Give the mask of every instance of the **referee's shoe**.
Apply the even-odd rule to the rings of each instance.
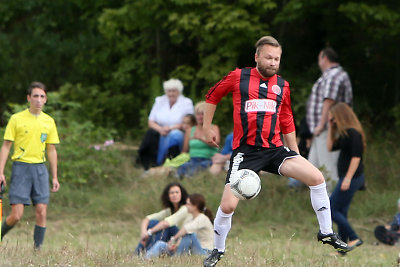
[[[334,247],[337,251],[342,252],[347,252],[351,250],[351,248],[344,242],[340,239],[336,233],[326,234],[322,234],[321,231],[319,231],[317,237],[318,241],[324,244],[328,244]]]

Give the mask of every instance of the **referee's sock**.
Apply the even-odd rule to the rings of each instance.
[[[319,222],[320,230],[322,234],[328,234],[333,233],[332,224],[330,202],[326,189],[326,185],[324,181],[324,183],[314,186],[309,186],[310,190],[310,195],[313,208],[317,216],[318,222]]]
[[[14,227],[14,224],[13,226],[9,226],[6,222],[6,221],[5,219],[2,223],[1,230],[1,240],[3,239],[4,235]]]
[[[38,250],[40,250],[41,246],[43,242],[46,230],[46,227],[42,227],[37,225],[35,225],[34,232],[34,248]]]

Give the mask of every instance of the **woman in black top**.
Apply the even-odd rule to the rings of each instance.
[[[364,184],[364,176],[362,156],[366,146],[366,139],[361,125],[357,117],[351,108],[346,103],[337,103],[329,110],[329,122],[327,146],[329,151],[340,149],[338,164],[338,170],[339,180],[330,198],[331,203],[332,219],[338,226],[338,232],[342,240],[348,243],[349,247],[355,247],[360,246],[363,242],[357,235],[351,226],[347,219],[347,215],[353,196]]]

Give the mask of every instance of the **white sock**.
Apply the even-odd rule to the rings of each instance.
[[[225,242],[228,234],[231,228],[231,224],[233,212],[229,214],[223,213],[220,207],[219,207],[215,217],[214,224],[214,240],[215,248],[220,252],[224,252],[225,250]]]
[[[325,182],[315,186],[309,186],[310,190],[310,194],[312,206],[317,216],[320,228],[322,234],[328,234],[333,233],[331,216],[330,201],[326,190],[326,186]]]

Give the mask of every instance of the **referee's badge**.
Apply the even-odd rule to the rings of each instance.
[[[46,141],[47,137],[47,133],[41,133],[41,137],[40,138],[42,143],[44,143]]]

